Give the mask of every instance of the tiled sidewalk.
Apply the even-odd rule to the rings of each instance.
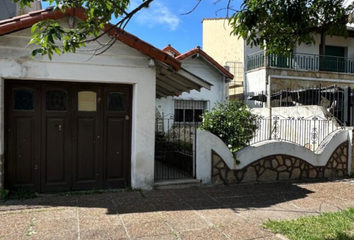
[[[222,239],[285,239],[261,228],[261,223],[269,219],[283,219],[294,218],[306,215],[315,215],[325,211],[336,211],[350,207],[354,207],[354,179],[325,182],[287,183],[268,183],[233,185],[170,190],[115,192],[96,194],[61,196],[42,196],[38,198],[21,201],[14,201],[0,202],[0,239],[122,239]]]

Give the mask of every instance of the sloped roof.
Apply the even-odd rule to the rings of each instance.
[[[58,11],[54,11],[53,8],[47,8],[47,9],[35,11],[22,15],[16,17],[3,20],[0,21],[0,35],[8,34],[19,30],[31,27],[34,24],[40,21],[48,19],[54,19],[56,20],[62,18],[67,15],[76,17],[82,20],[86,20],[85,11],[83,8],[68,9],[66,12]],[[104,27],[110,36],[115,37],[120,41],[144,54],[164,63],[170,66],[175,70],[179,70],[181,63],[173,57],[148,43],[129,33],[123,30],[116,27],[109,23]]]
[[[176,57],[182,54],[179,52],[169,44],[168,43],[168,47],[167,45],[166,47],[162,49],[162,51],[167,53],[174,57]]]
[[[131,34],[109,23],[105,25],[105,29],[110,36],[115,38],[119,41],[156,60],[156,97],[158,98],[170,96],[177,96],[184,92],[188,92],[194,89],[199,91],[203,87],[210,90],[212,84],[192,74],[181,67],[181,62],[174,57]],[[57,20],[66,16],[74,16],[84,21],[86,20],[85,9],[81,8],[69,9],[64,12],[58,11],[54,11],[52,7],[47,9],[30,12],[30,13],[0,21],[0,36],[18,31],[23,29],[32,27],[32,25],[42,20],[51,19]]]
[[[209,55],[205,52],[204,52],[199,46],[187,52],[176,57],[177,60],[182,61],[191,57],[195,56],[199,56],[203,58],[229,79],[233,79],[234,77],[227,69],[222,66]]]

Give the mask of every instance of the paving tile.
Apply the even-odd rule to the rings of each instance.
[[[45,219],[41,219],[33,218],[33,228],[35,232],[40,233],[50,233],[54,231],[55,232],[68,232],[66,231],[73,232],[77,232],[78,228],[78,223],[76,219],[57,219],[53,220]]]
[[[149,198],[149,203],[153,205],[156,211],[180,211],[189,210],[192,208],[186,204],[187,203],[182,200],[178,199],[174,200],[170,198],[151,198],[150,200]]]
[[[226,236],[230,237],[230,238],[235,240],[256,239],[261,239],[272,238],[276,236],[274,234],[258,225],[248,224],[244,224],[242,225],[231,225],[220,228],[220,232],[221,231],[226,234]]]
[[[0,214],[0,240],[2,237],[6,239],[9,236],[13,236],[24,237],[26,234],[29,227],[31,223],[31,217],[28,212],[21,212],[13,213],[9,212],[11,213],[6,213]]]
[[[212,189],[204,191],[204,194],[210,197],[215,198],[220,198],[235,197],[239,197],[239,193],[236,193],[238,192],[227,189]]]
[[[125,223],[123,224],[129,224],[143,222],[147,222],[153,220],[162,220],[162,214],[159,212],[147,212],[143,213],[137,213],[121,214],[119,215],[121,220]]]
[[[169,212],[164,214],[165,220],[172,228],[174,230],[179,232],[192,230],[196,230],[210,227],[211,225],[202,215],[198,214],[195,212]]]
[[[204,199],[185,200],[185,202],[186,204],[194,209],[214,209],[219,208],[221,207],[221,203],[212,199],[208,198],[204,198]]]
[[[187,231],[180,233],[181,239],[190,240],[199,240],[211,239],[215,240],[230,239],[218,230],[218,229],[211,227],[208,228],[195,230],[191,231]]]
[[[216,198],[215,200],[223,207],[235,207],[244,208],[248,208],[254,205],[257,201],[254,196],[243,196],[241,197],[232,197]]]
[[[99,199],[101,200],[93,201],[85,200],[79,201],[78,206],[78,208],[80,216],[94,216],[104,214],[108,215],[111,214],[117,214],[117,211],[115,206],[111,199]]]
[[[190,189],[178,189],[170,190],[172,194],[173,195],[184,200],[191,200],[204,199],[208,196],[204,194],[202,190],[193,188],[188,188]]]
[[[109,228],[111,225],[111,227],[122,226],[123,224],[118,216],[112,216],[106,217],[102,216],[104,217],[90,218],[80,218],[79,221],[79,226],[80,231],[89,230],[90,230],[93,228],[98,228],[96,227],[102,228]]]
[[[176,233],[172,233],[168,235],[166,235],[150,236],[138,238],[140,240],[157,240],[155,239],[162,240],[174,240],[179,239],[177,234]]]
[[[145,190],[147,191],[142,191],[142,195],[147,198],[154,197],[152,198],[169,197],[171,198],[174,199],[177,198],[168,190]]]
[[[228,209],[223,209],[203,210],[199,210],[198,213],[203,216],[206,220],[216,226],[227,226],[237,224],[244,224],[247,222],[242,218],[241,218],[239,214],[237,214],[234,210],[227,208]]]
[[[255,210],[240,211],[238,214],[243,218],[248,220],[246,221],[249,223],[256,224],[260,224],[268,220],[269,219],[276,220],[280,220],[282,215],[283,214],[278,211],[269,209],[269,210],[266,209],[264,210],[257,209]]]
[[[30,237],[31,240],[54,240],[52,239],[59,240],[77,240],[78,238],[78,233],[74,231],[62,231],[54,229],[52,231],[48,232],[37,232]]]
[[[168,235],[172,234],[172,231],[170,227],[163,221],[150,221],[148,222],[143,222],[128,224],[125,225],[127,229],[128,233],[131,238],[137,238],[155,236],[164,235]]]
[[[95,225],[97,226],[93,226],[89,229],[86,229],[80,230],[80,238],[81,240],[88,239],[86,240],[97,239],[103,239],[101,240],[110,239],[114,240],[119,239],[128,239],[128,237],[123,226],[109,226]]]
[[[78,195],[77,197],[78,201],[97,201],[109,199],[110,201],[111,197],[111,193],[96,193],[98,194],[92,193],[94,194],[88,194]]]
[[[13,200],[0,203],[0,239],[70,239],[167,239],[255,239],[275,240],[280,238],[261,227],[261,223],[270,219],[276,220],[291,219],[309,215],[317,215],[321,212],[337,211],[354,205],[354,185],[344,181],[331,181],[333,182],[284,183],[234,184],[188,189],[147,191],[111,192],[81,195],[51,195],[23,201]]]
[[[124,191],[122,192],[114,192],[110,193],[110,194],[113,199],[118,199],[131,198],[135,198],[140,199],[138,198],[143,198],[142,192],[141,194],[139,191]]]
[[[76,219],[77,215],[77,211],[76,207],[74,208],[54,207],[56,208],[48,208],[42,209],[35,211],[31,211],[30,214],[32,218],[34,218],[44,220],[61,220],[63,221],[71,219]]]
[[[135,201],[120,201],[115,203],[116,205],[117,212],[120,214],[131,213],[137,213],[152,212],[156,211],[155,207],[149,202],[148,201],[144,199],[140,199],[136,201],[135,202],[136,199],[133,200]]]

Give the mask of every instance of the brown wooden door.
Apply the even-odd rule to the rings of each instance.
[[[111,188],[125,187],[130,185],[131,112],[131,86],[125,85],[105,85],[12,81],[6,81],[6,97],[5,101],[6,111],[6,147],[5,160],[6,170],[5,175],[7,188],[23,188],[39,192]]]
[[[130,163],[131,127],[131,90],[130,86],[111,86],[109,87],[104,87],[104,95],[103,99],[104,101],[104,127],[103,129],[105,138],[104,139],[103,155],[104,171],[104,188],[125,187],[130,185]],[[128,171],[124,170],[128,168]]]
[[[5,97],[8,101],[4,102],[6,107],[5,112],[10,121],[6,121],[5,129],[5,133],[7,141],[5,141],[7,151],[5,153],[5,165],[6,172],[5,172],[7,187],[14,188],[20,188],[35,191],[40,191],[39,181],[40,154],[40,124],[40,111],[41,107],[40,96],[40,85],[36,84],[20,83],[9,83],[5,82]]]
[[[71,100],[69,88],[64,85],[58,85],[46,84],[42,86],[42,113],[42,136],[41,149],[42,153],[41,170],[41,192],[54,191],[59,191],[70,190],[71,186],[71,177],[70,173],[71,157],[71,128],[70,121]]]
[[[73,124],[72,140],[73,152],[73,189],[88,189],[92,188],[99,189],[103,189],[102,180],[103,175],[102,172],[102,163],[101,159],[102,151],[102,128],[101,124],[102,112],[101,87],[91,86],[81,87],[75,88],[73,95],[73,107],[74,105],[72,122]]]

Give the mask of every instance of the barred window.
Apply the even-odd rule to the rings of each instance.
[[[175,112],[174,113],[174,118],[175,122],[185,123],[202,122],[202,118],[201,116],[204,112],[205,108],[206,110],[207,103],[206,101],[188,100],[175,100],[174,103]]]

